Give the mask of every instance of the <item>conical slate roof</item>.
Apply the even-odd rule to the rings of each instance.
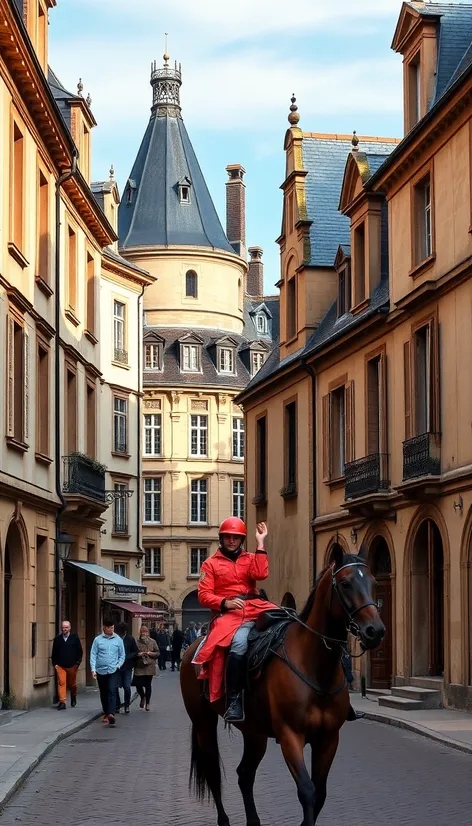
[[[159,69],[153,63],[151,78],[153,89],[153,104],[150,120],[123,194],[119,210],[119,236],[121,249],[139,246],[157,246],[178,245],[212,247],[235,254],[222,227],[181,116],[179,94],[181,79],[180,68],[170,69],[166,54],[164,67]]]

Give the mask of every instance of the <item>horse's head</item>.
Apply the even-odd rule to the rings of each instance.
[[[377,605],[373,598],[373,591],[375,582],[367,564],[367,548],[363,544],[358,555],[344,554],[340,546],[335,546],[333,553],[333,563],[331,568],[333,597],[331,604],[332,612],[337,614],[337,618],[345,622],[346,626],[359,640],[363,649],[373,649],[379,645],[385,635],[385,627],[380,617]]]

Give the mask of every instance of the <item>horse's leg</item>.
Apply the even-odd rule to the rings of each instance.
[[[257,769],[266,752],[267,744],[267,737],[263,735],[250,734],[244,731],[244,750],[242,759],[237,769],[239,785],[243,798],[247,821],[247,826],[260,826],[260,821],[254,802],[253,790]]]
[[[314,811],[314,823],[316,824],[317,818],[323,807],[327,796],[327,780],[330,769],[338,747],[339,739],[339,730],[313,743],[311,749],[311,771],[312,781],[315,787],[316,797]]]
[[[218,715],[210,708],[208,701],[204,701],[212,713],[202,715],[198,722],[194,722],[192,728],[192,759],[193,777],[197,794],[200,799],[205,798],[205,788],[209,789],[213,797],[217,811],[217,820],[218,826],[231,826],[222,802],[220,758],[217,734]]]
[[[278,737],[285,761],[297,785],[298,797],[303,810],[303,820],[301,826],[314,826],[315,822],[314,817],[314,811],[316,795],[314,786],[305,765],[303,753],[304,742],[304,738],[296,734],[291,730],[286,728]]]

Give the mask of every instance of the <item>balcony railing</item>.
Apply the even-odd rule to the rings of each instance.
[[[389,488],[389,482],[387,476],[387,455],[375,453],[349,463],[345,465],[344,473],[345,475],[345,500],[349,499],[364,496],[368,494],[386,490]]]
[[[403,480],[407,480],[427,475],[440,475],[440,439],[439,434],[431,433],[421,434],[403,442]]]
[[[105,502],[105,470],[101,468],[98,464],[85,455],[73,454],[68,456],[63,457],[64,469],[63,493],[68,493],[81,494]]]
[[[115,516],[113,523],[113,533],[128,534],[128,526],[127,517]]]
[[[114,351],[114,361],[117,362],[124,364],[128,364],[128,351],[119,348],[115,348]]]

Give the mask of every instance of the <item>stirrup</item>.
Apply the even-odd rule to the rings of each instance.
[[[237,695],[232,697],[228,702],[228,706],[223,718],[227,722],[231,723],[244,721],[245,717],[244,710],[242,692]]]

